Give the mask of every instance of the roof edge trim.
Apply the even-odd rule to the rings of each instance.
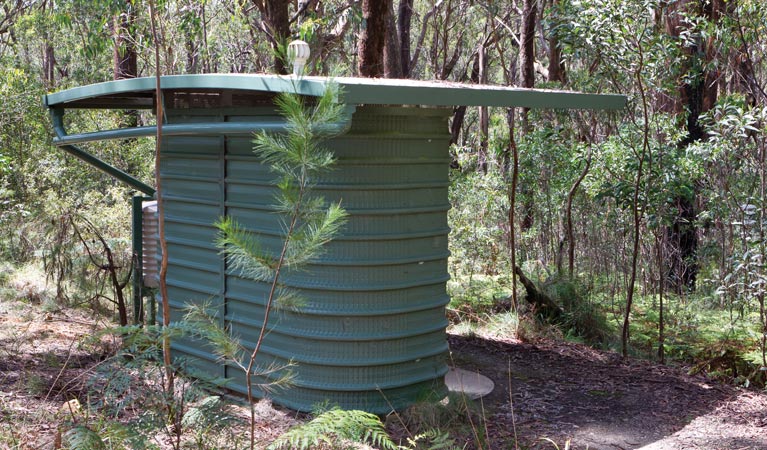
[[[394,79],[303,77],[257,74],[193,74],[189,75],[170,75],[161,77],[161,90],[181,89],[232,90],[256,91],[273,93],[290,92],[310,96],[321,96],[328,82],[335,82],[340,86],[342,94],[340,101],[351,105],[368,104],[399,105],[452,106],[460,105],[473,106],[517,107],[564,109],[622,110],[627,104],[627,96],[615,94],[595,94],[555,90],[519,88],[515,87]],[[46,106],[118,108],[112,104],[108,106],[95,101],[89,106],[86,100],[112,97],[124,95],[127,99],[133,94],[154,92],[155,86],[155,77],[146,77],[105,82],[78,87],[46,95],[44,99]],[[133,109],[128,101],[123,109]]]

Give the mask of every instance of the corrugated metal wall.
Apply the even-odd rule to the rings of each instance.
[[[274,314],[258,362],[263,365],[295,362],[293,385],[269,394],[275,402],[300,410],[310,410],[316,404],[328,401],[339,406],[381,413],[406,406],[434,389],[443,390],[442,376],[447,372],[445,318],[447,269],[448,147],[447,109],[360,106],[354,114],[350,132],[327,143],[338,159],[334,169],[319,180],[314,192],[330,201],[340,201],[349,214],[348,223],[322,256],[301,271],[284,274],[284,284],[300,291],[303,301],[297,312],[282,310]],[[251,349],[259,333],[269,285],[251,282],[228,270],[213,243],[216,234],[212,225],[221,215],[229,215],[260,235],[267,248],[279,249],[282,231],[273,208],[273,174],[253,155],[251,137],[196,136],[165,139],[162,164],[169,260],[168,283],[170,300],[176,312],[188,302],[207,302],[217,307],[224,324]],[[251,121],[255,118],[279,121],[280,117],[267,107],[231,108],[168,109],[168,122]],[[219,365],[207,347],[196,342],[177,342],[174,347],[179,354],[196,357],[195,366],[211,375],[232,377],[229,389],[245,392],[244,376],[238,368]]]

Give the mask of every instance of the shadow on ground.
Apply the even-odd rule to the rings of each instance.
[[[563,450],[566,441],[570,440],[572,449],[633,449],[659,442],[683,429],[697,418],[712,413],[739,394],[736,389],[710,382],[701,376],[690,376],[682,369],[635,360],[624,361],[616,353],[599,351],[575,344],[559,343],[528,344],[449,335],[449,340],[453,361],[456,366],[479,372],[493,380],[496,386],[494,392],[483,399],[489,438],[492,448],[513,448],[515,434],[523,448],[557,448],[550,442],[541,439],[549,438]],[[741,435],[743,449],[767,449],[767,427],[761,438],[750,439]],[[726,448],[714,440],[719,436],[711,436],[711,445],[680,447],[678,443],[651,447],[655,449],[698,448]],[[758,395],[763,402],[766,396]]]

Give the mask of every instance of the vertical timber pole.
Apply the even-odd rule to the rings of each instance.
[[[137,325],[143,323],[143,244],[142,240],[143,236],[143,214],[142,205],[146,197],[138,195],[134,195],[132,201],[132,237],[133,259],[132,289],[133,303],[133,323]]]

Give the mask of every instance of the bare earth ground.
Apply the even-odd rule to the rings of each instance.
[[[719,449],[726,450],[767,449],[767,393],[739,389],[709,381],[701,376],[688,376],[684,370],[635,360],[624,361],[614,353],[597,351],[580,345],[556,342],[523,343],[449,335],[453,361],[460,367],[480,372],[494,381],[496,389],[481,401],[486,421],[479,425],[493,449],[514,448],[514,435],[523,448],[562,449],[569,440],[572,449],[626,449],[661,450]],[[62,404],[74,397],[87,401],[87,381],[95,366],[113,351],[117,343],[104,338],[86,346],[80,345],[82,338],[91,335],[104,326],[81,311],[44,312],[39,307],[17,302],[0,302],[0,436],[7,436],[0,448],[53,448],[57,429],[62,422]],[[260,448],[300,420],[296,413],[272,407],[268,402],[260,402],[257,408],[257,429]],[[240,406],[236,413],[247,424],[247,410]],[[167,448],[167,436],[157,436],[156,444]]]
[[[573,449],[629,449],[658,450],[719,449],[726,450],[767,449],[767,394],[739,389],[709,381],[701,376],[688,376],[684,370],[637,360],[624,361],[615,353],[597,351],[581,345],[557,342],[534,345],[516,342],[495,341],[451,335],[449,339],[454,358],[458,366],[477,371],[492,379],[496,385],[494,392],[484,401],[489,410],[488,429],[492,442],[505,441],[516,432],[520,441],[532,447],[555,448],[553,444],[539,439],[548,437],[562,448],[569,439]],[[510,388],[512,392],[513,409],[509,400]]]

